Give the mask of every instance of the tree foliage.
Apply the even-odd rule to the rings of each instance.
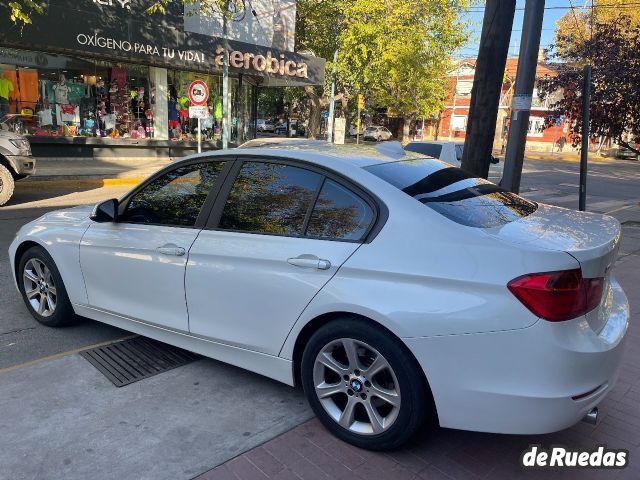
[[[4,1],[0,2],[0,5],[5,6],[9,11],[9,15],[12,21],[18,24],[31,24],[31,16],[34,14],[41,14],[44,10],[42,3],[38,1],[30,0],[11,0],[5,3]]]
[[[590,137],[607,137],[638,153],[633,144],[640,141],[640,58],[640,25],[628,16],[622,15],[613,20],[593,23],[593,30],[589,32],[589,36],[578,42],[573,41],[573,32],[559,31],[557,35],[558,44],[563,46],[554,52],[554,58],[563,62],[558,65],[558,76],[539,80],[538,90],[543,98],[562,89],[563,97],[551,106],[557,115],[564,115],[569,119],[574,146],[581,142],[581,133],[583,67],[587,62],[592,65],[591,105],[590,110]]]
[[[640,26],[640,9],[636,8],[631,8],[627,5],[629,0],[594,0],[592,9],[585,10],[579,9],[571,9],[558,20],[555,46],[555,50],[558,55],[562,56],[565,52],[569,53],[576,45],[582,43],[591,38],[592,25],[594,26],[599,23],[613,23],[621,16],[627,17],[631,24],[636,26]],[[619,8],[615,7],[619,4]]]
[[[362,93],[375,104],[388,107],[392,112],[400,116],[410,117],[433,114],[441,109],[446,85],[445,76],[452,64],[450,53],[463,44],[466,38],[465,24],[460,21],[460,15],[468,6],[467,1],[421,0],[385,0],[377,3],[367,0],[354,0],[343,3],[344,27],[339,38],[338,75],[358,93]]]

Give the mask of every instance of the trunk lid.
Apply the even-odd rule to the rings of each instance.
[[[485,229],[488,234],[510,244],[530,244],[542,249],[566,252],[579,262],[584,278],[604,277],[604,285],[602,299],[600,305],[585,316],[594,331],[599,332],[608,318],[608,299],[611,293],[610,275],[617,256],[621,235],[621,224],[613,217],[593,213],[577,211],[546,205],[540,203],[536,211],[527,216],[501,226]]]

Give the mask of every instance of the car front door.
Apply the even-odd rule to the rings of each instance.
[[[313,168],[288,162],[247,160],[238,163],[222,190],[207,227],[201,233],[191,248],[185,282],[191,332],[222,343],[276,355],[298,317],[317,292],[327,283],[349,256],[355,252],[370,229],[375,219],[375,207],[371,202],[336,180]]]
[[[188,252],[207,218],[217,182],[224,170],[225,161],[205,161],[201,159],[174,168],[157,176],[122,202],[118,221],[111,223],[93,223],[83,237],[80,248],[80,259],[90,307],[169,328],[188,331],[188,318],[184,290],[184,276]]]

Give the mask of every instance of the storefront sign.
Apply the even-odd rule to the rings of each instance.
[[[8,46],[50,53],[74,54],[114,61],[129,61],[169,68],[179,68],[210,73],[222,70],[225,52],[221,41],[210,36],[184,30],[182,2],[169,2],[166,15],[146,13],[141,4],[116,0],[97,0],[79,4],[71,0],[58,0],[50,3],[44,14],[32,14],[32,24],[22,26],[12,23],[8,16],[0,16],[0,46]],[[285,81],[287,85],[320,85],[324,83],[324,67],[326,62],[322,59],[258,45],[229,40],[228,59],[231,73],[259,76],[279,82]],[[128,10],[127,5],[131,5],[132,11]]]
[[[206,105],[209,97],[209,92],[207,84],[201,80],[195,80],[189,85],[188,92],[188,96],[192,106],[197,106]],[[194,118],[199,118],[197,117],[191,117]]]

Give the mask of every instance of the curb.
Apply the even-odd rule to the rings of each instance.
[[[58,188],[81,187],[90,187],[99,188],[109,186],[129,186],[136,185],[142,182],[147,177],[130,177],[128,178],[96,178],[58,179],[41,179],[27,180],[16,182],[16,184],[28,188]]]

